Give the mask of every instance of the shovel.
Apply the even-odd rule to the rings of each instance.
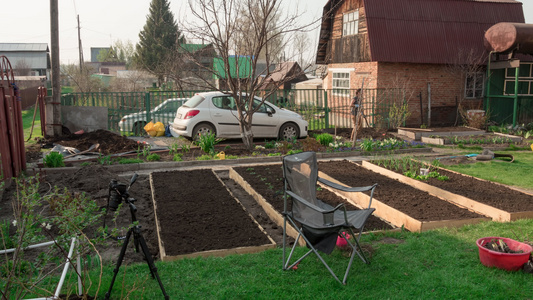
[[[98,144],[100,143],[96,143],[96,144],[91,145],[88,149],[74,154],[69,155],[64,157],[64,159],[72,157],[86,153],[91,151],[94,150],[98,149],[100,145]]]

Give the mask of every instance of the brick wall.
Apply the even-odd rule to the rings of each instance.
[[[332,69],[350,69],[350,88],[356,89],[361,87],[364,79],[364,89],[403,89],[405,94],[411,114],[406,123],[407,126],[419,126],[423,124],[428,124],[428,84],[431,90],[431,126],[445,126],[454,125],[456,118],[457,102],[462,100],[464,95],[464,79],[455,72],[450,71],[449,67],[443,65],[370,62],[362,63],[332,64],[328,66],[329,70],[324,82],[325,89],[330,89],[332,85]],[[481,107],[482,99],[475,100],[464,100],[463,105],[469,108],[477,108]]]

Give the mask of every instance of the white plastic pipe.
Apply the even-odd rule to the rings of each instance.
[[[50,241],[48,242],[41,243],[39,244],[31,245],[23,249],[25,250],[37,248],[51,245],[55,243],[55,241]],[[10,248],[12,249],[0,250],[0,254],[3,254],[10,253],[14,252],[16,248]]]
[[[59,282],[55,292],[54,296],[56,299],[59,298],[59,294],[61,290],[63,284],[68,270],[73,253],[76,241],[76,238],[72,238],[72,240],[71,244],[65,265]]]

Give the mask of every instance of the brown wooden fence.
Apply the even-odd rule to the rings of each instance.
[[[26,169],[26,163],[21,108],[21,103],[18,90],[15,84],[14,78],[10,62],[5,56],[0,56],[0,180],[5,182],[9,185],[13,177],[18,177],[22,171]]]

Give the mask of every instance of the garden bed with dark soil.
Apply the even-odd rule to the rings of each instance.
[[[484,216],[460,207],[430,194],[417,189],[408,185],[366,169],[359,165],[345,160],[340,161],[319,162],[319,170],[325,174],[349,186],[365,186],[378,183],[374,196],[376,200],[416,220],[424,222],[441,221],[466,220],[472,220],[475,222],[484,218]],[[393,216],[383,217],[389,221]],[[379,215],[381,213],[376,210],[375,214]],[[408,224],[402,224],[393,224],[399,226]],[[446,226],[444,221],[441,226]]]
[[[81,134],[72,134],[54,138],[44,139],[40,139],[38,144],[31,145],[26,148],[26,154],[27,162],[38,162],[42,157],[41,149],[50,148],[55,144],[74,148],[80,151],[88,150],[92,145],[99,144],[99,147],[91,152],[105,156],[130,152],[140,150],[142,151],[145,145],[134,140],[107,130],[96,130],[98,131],[88,132]],[[325,151],[327,148],[319,144],[313,136],[317,134],[324,133],[336,134],[341,137],[348,140],[350,138],[351,128],[340,128],[336,129],[327,129],[312,131],[309,132],[309,137],[304,139],[299,139],[296,144],[292,144],[285,142],[280,143],[286,146],[275,149],[257,149],[247,150],[239,139],[227,140],[215,146],[215,152],[224,151],[226,156],[248,157],[253,156],[266,156],[274,153],[285,154],[291,150],[313,151],[318,152]],[[394,137],[389,131],[370,128],[364,128],[359,135],[360,138],[378,139],[382,139]],[[205,154],[201,149],[193,145],[188,152],[181,151],[182,155],[183,161],[194,160]],[[174,155],[169,155],[168,150],[157,151],[160,156],[160,161],[173,161]],[[183,139],[165,138],[171,140],[166,143],[175,143],[180,147],[184,145],[191,146],[191,141]],[[265,139],[257,139],[253,142],[258,145],[265,145]],[[138,157],[137,153],[133,153],[121,156],[125,157]],[[66,166],[72,166],[74,162],[68,162]]]
[[[217,255],[212,250],[229,250],[222,255],[232,253],[241,253],[264,250],[264,246],[276,246],[253,218],[233,196],[210,168],[201,170],[160,172],[151,174],[153,196],[160,241],[161,255],[163,260],[170,259],[193,253],[203,252],[207,255]],[[242,247],[257,247],[248,251]],[[236,251],[231,253],[230,249]]]
[[[284,187],[283,172],[280,164],[273,164],[271,165],[256,165],[248,167],[237,167],[233,168],[258,194],[262,195],[267,202],[280,214],[283,212],[284,206],[283,193]],[[347,210],[357,210],[358,208],[351,204],[341,197],[326,189],[319,189],[317,192],[317,198],[335,207],[341,203],[345,204]],[[375,216],[370,216],[365,226],[364,231],[370,231],[392,229],[392,226]]]
[[[510,213],[533,212],[533,195],[527,194],[511,188],[502,184],[492,182],[466,175],[461,174],[441,168],[437,170],[440,175],[446,175],[449,179],[444,181],[433,178],[429,178],[423,182],[456,195],[459,195],[475,201]],[[400,171],[387,169],[402,176],[405,170]],[[509,221],[516,218],[511,217],[510,219],[502,219],[499,221]],[[413,170],[416,174],[420,170]]]

